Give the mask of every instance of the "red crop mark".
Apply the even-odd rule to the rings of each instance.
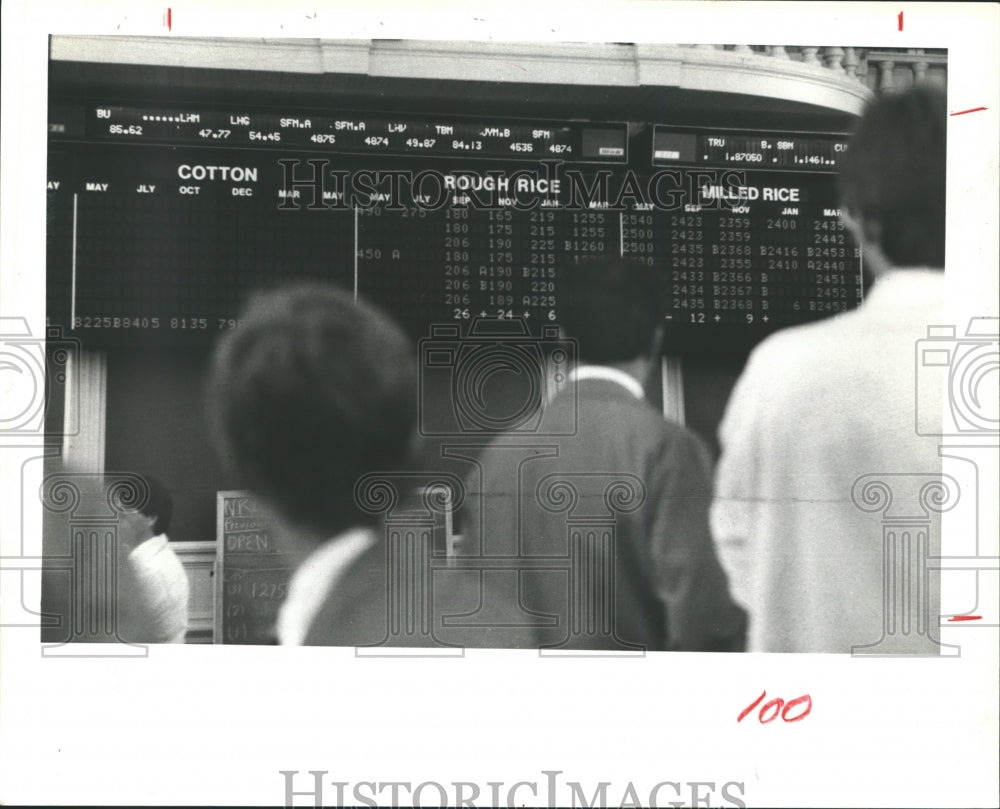
[[[172,31],[172,8],[168,7],[166,11],[165,18],[165,23],[168,31]]]
[[[963,615],[961,616],[954,616],[948,619],[950,623],[951,622],[971,621],[983,619],[981,615]]]
[[[775,698],[767,702],[759,711],[758,720],[762,725],[772,722],[780,715],[783,721],[787,723],[797,722],[803,719],[811,712],[812,706],[811,696],[806,694],[789,701],[787,705],[782,698]],[[738,724],[761,703],[767,694],[765,690],[759,697],[748,706],[738,715],[737,722]],[[793,710],[801,706],[806,706],[796,716],[790,716]]]
[[[898,15],[898,31],[903,31],[904,21],[903,23],[904,16],[901,10]]]
[[[951,116],[954,116],[966,114],[979,111],[984,111],[988,109],[984,105],[979,107],[973,108],[956,112],[950,113]]]

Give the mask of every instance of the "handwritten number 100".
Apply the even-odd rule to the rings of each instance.
[[[780,713],[782,720],[789,723],[802,720],[811,712],[812,706],[811,696],[807,694],[791,700],[786,704],[782,698],[775,698],[762,705],[757,718],[762,725],[774,720]],[[766,690],[759,697],[739,714],[737,720],[738,724],[763,701],[766,695]],[[791,715],[804,704],[804,710],[799,711],[796,715]]]

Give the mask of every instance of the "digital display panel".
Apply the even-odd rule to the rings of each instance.
[[[650,263],[660,279],[657,306],[671,351],[745,350],[772,330],[848,310],[861,303],[861,255],[839,221],[834,174],[845,136],[716,131],[595,121],[529,121],[427,118],[353,113],[289,113],[56,104],[51,109],[48,178],[48,311],[50,324],[95,344],[207,341],[238,325],[239,308],[252,290],[297,280],[333,281],[383,306],[417,338],[428,335],[431,325],[487,318],[522,319],[532,333],[560,321],[560,279],[580,257],[623,254]]]

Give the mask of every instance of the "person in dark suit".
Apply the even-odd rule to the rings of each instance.
[[[516,557],[521,562],[516,588],[508,588],[508,597],[516,600],[526,637],[551,650],[641,650],[728,651],[742,649],[746,616],[730,599],[726,578],[715,556],[708,523],[712,478],[708,451],[691,431],[668,420],[645,400],[643,385],[652,361],[658,361],[655,277],[650,266],[623,258],[607,257],[581,262],[566,273],[561,290],[562,326],[575,341],[579,359],[561,391],[546,405],[541,428],[531,435],[509,434],[496,438],[479,458],[479,469],[469,480],[471,510],[467,518],[467,553]]]
[[[296,566],[275,630],[281,644],[388,646],[506,645],[487,629],[444,631],[443,616],[475,607],[477,577],[458,571],[431,571],[433,493],[422,489],[415,500],[410,495],[420,477],[408,462],[416,420],[416,352],[402,331],[385,312],[333,286],[303,285],[259,294],[242,313],[240,327],[227,334],[216,348],[208,391],[209,414],[224,464],[265,504],[279,546]]]

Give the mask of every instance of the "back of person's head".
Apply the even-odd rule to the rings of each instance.
[[[947,107],[944,91],[931,85],[918,85],[901,92],[882,95],[869,105],[859,122],[841,162],[839,179],[842,207],[865,228],[866,238],[876,239],[882,252],[892,265],[899,267],[943,267],[945,253],[946,148]]]
[[[657,287],[652,267],[637,260],[613,256],[603,256],[582,260],[564,270],[561,321],[569,335],[577,341],[579,359],[585,363],[610,364],[625,362],[650,354],[657,320]]]
[[[415,420],[414,354],[405,335],[385,313],[332,286],[303,285],[257,295],[243,312],[241,325],[222,340],[216,350],[209,392],[209,410],[223,459],[244,485],[265,497],[289,522],[331,535],[371,518],[358,509],[353,496],[357,480],[368,472],[398,470],[407,453]]]
[[[145,516],[156,518],[151,528],[155,536],[169,532],[173,511],[173,500],[165,485],[158,479],[148,474],[140,475],[146,486],[146,496],[144,502],[139,506],[138,511]]]

